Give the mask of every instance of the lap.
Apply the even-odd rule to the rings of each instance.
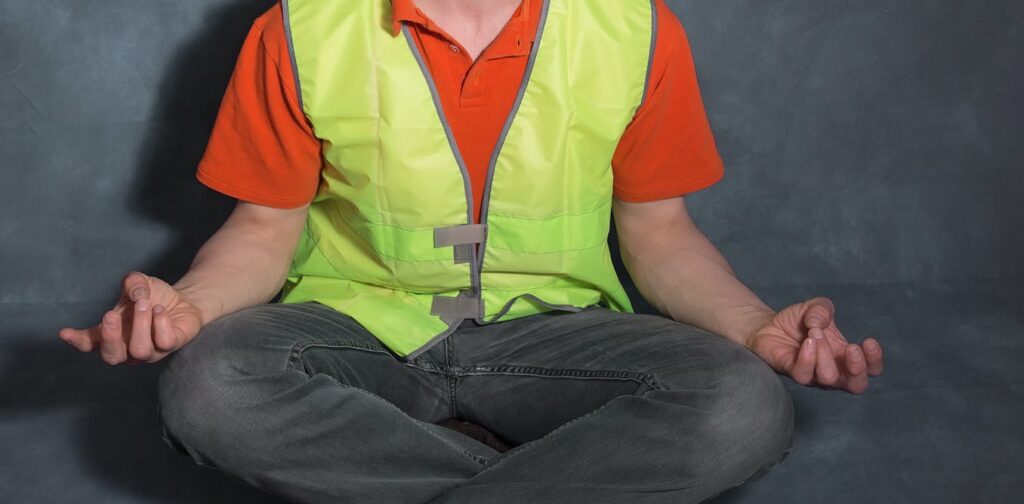
[[[438,402],[445,402],[443,378],[403,363],[365,328],[352,318],[332,308],[313,302],[292,304],[263,304],[244,309],[217,319],[206,325],[194,340],[172,355],[163,380],[190,381],[192,386],[227,387],[259,387],[259,393],[274,394],[276,385],[285,386],[284,381],[279,379],[282,373],[298,371],[312,377],[318,374],[327,375],[340,384],[358,388],[383,398],[415,417],[437,417]]]
[[[748,349],[719,335],[661,316],[617,312],[594,305],[580,312],[552,312],[455,332],[452,340],[458,377],[456,408],[461,416],[485,425],[515,444],[524,443],[534,439],[621,396],[644,396],[683,403],[708,410],[735,410],[728,402],[752,401],[779,402],[785,400],[784,385],[772,369]]]
[[[599,306],[592,306],[580,312],[550,312],[494,324],[468,328],[455,334],[453,340],[455,359],[461,368],[468,370],[490,368],[532,368],[540,372],[588,377],[628,378],[653,388],[715,380],[722,368],[731,366],[738,361],[755,365],[764,364],[756,355],[737,343],[699,328],[657,315],[618,312]]]

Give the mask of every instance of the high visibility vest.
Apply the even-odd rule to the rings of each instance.
[[[391,7],[388,0],[289,0],[283,6],[301,106],[324,150],[321,182],[291,264],[281,303],[316,301],[351,316],[403,360],[414,358],[454,331],[467,318],[486,324],[554,310],[577,311],[596,303],[621,313],[634,311],[614,269],[607,241],[612,203],[612,157],[619,139],[645,97],[656,23],[651,0],[547,0],[519,93],[490,160],[479,225],[473,223],[475,214],[468,173],[442,109],[439,94],[407,25],[397,37],[390,31]]]

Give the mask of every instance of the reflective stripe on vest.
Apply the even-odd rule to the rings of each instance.
[[[401,358],[413,359],[452,332],[466,318],[485,324],[554,310],[577,311],[594,304],[629,313],[633,309],[615,273],[607,243],[612,203],[611,159],[620,137],[644,98],[655,29],[653,2],[646,0],[601,1],[547,0],[519,93],[489,163],[480,224],[473,224],[473,200],[466,167],[446,119],[435,86],[407,26],[399,37],[389,31],[389,1],[289,0],[283,4],[302,107],[323,147],[325,167],[287,278],[282,303],[317,301],[352,317]]]

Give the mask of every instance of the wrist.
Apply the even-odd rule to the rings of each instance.
[[[777,313],[777,312],[766,306],[761,307],[757,307],[751,310],[738,333],[739,337],[735,340],[748,349],[753,350],[753,346],[756,335],[764,328],[771,324]]]
[[[173,286],[174,289],[185,303],[192,306],[196,311],[200,319],[201,327],[205,325],[219,316],[218,308],[219,304],[214,302],[203,295],[202,291],[194,286],[186,283],[179,282]]]

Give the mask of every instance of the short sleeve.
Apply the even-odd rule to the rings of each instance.
[[[295,208],[310,202],[318,189],[322,162],[320,141],[315,136],[298,103],[296,84],[290,62],[281,9],[279,3],[255,21],[244,43],[218,113],[212,133],[196,174],[200,182],[217,191],[244,201],[279,208]]]
[[[681,24],[663,0],[657,0],[658,28],[647,96],[620,140],[612,161],[614,173],[614,197],[629,202],[645,202],[688,194],[708,187],[721,179],[724,171],[702,101],[688,39]]]

